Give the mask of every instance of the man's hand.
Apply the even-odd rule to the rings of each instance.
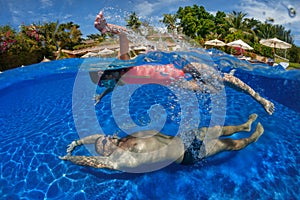
[[[66,149],[67,155],[71,155],[71,153],[74,149],[77,145],[78,146],[76,142],[77,141],[72,141],[72,143],[70,143],[67,147],[67,151]]]
[[[59,156],[59,159],[64,160],[69,160],[70,155],[67,155],[63,156]]]

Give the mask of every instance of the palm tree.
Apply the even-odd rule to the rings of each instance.
[[[246,14],[247,13],[233,11],[233,12],[228,14],[226,18],[227,21],[229,26],[229,31],[230,31],[232,35],[230,37],[230,34],[227,35],[227,39],[231,37],[235,39],[243,39],[253,44],[258,42],[259,38],[257,34],[258,27],[259,27],[261,23],[253,18],[245,18]]]
[[[163,14],[163,20],[160,20],[160,22],[164,23],[168,30],[169,31],[171,31],[174,35],[175,33],[176,27],[177,29],[176,22],[177,18],[175,14],[171,15],[173,14]]]
[[[286,30],[284,29],[286,28],[281,25],[275,25],[275,27],[274,27],[277,34],[276,33],[276,37],[278,37],[280,39],[289,43],[293,43],[293,39],[291,35],[291,30]]]
[[[65,24],[60,24],[54,34],[55,39],[57,44],[58,44],[59,48],[71,49],[72,50],[75,45],[80,44],[81,40],[81,32],[79,29],[79,25],[73,23],[73,22],[69,22]]]
[[[214,22],[216,27],[215,26],[215,30],[212,34],[211,32],[210,35],[214,35],[214,33],[218,35],[218,38],[226,36],[228,32],[229,28],[228,23],[226,19],[226,14],[224,12],[218,11],[215,16],[214,18]],[[212,38],[209,39],[215,39],[216,37]]]
[[[142,24],[142,23],[139,19],[135,12],[134,12],[130,14],[128,19],[126,20],[127,24],[126,26],[130,27],[131,29],[135,31],[139,29],[139,28]]]
[[[260,21],[253,18],[245,18],[244,22],[245,26],[249,29],[256,30],[261,23]]]
[[[261,38],[272,38],[276,36],[276,31],[274,26],[270,24],[266,23],[262,24],[261,23],[258,27],[257,31],[257,35]]]
[[[98,34],[90,34],[86,36],[87,38],[95,41],[102,42],[104,41],[106,37],[105,36],[101,34],[102,35]]]
[[[241,30],[243,31],[247,29],[247,27],[245,23],[244,22],[244,18],[247,14],[245,13],[233,11],[233,12],[228,14],[226,20],[227,18],[227,20],[229,24],[230,28],[229,27],[230,32],[236,32],[237,30]]]

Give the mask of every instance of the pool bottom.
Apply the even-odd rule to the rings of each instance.
[[[136,174],[77,166],[71,163],[59,160],[57,156],[65,154],[66,146],[78,136],[73,118],[71,96],[75,77],[68,74],[57,77],[38,79],[33,82],[26,82],[9,87],[10,92],[1,93],[0,122],[2,129],[0,147],[0,168],[1,172],[0,185],[0,196],[7,199],[104,199],[246,199],[296,199],[299,193],[299,142],[300,118],[299,114],[275,101],[276,110],[273,116],[268,116],[261,106],[244,93],[239,93],[227,87],[227,107],[225,124],[238,124],[245,121],[249,114],[257,113],[259,117],[253,128],[259,120],[263,125],[266,131],[257,142],[240,151],[222,153],[191,166],[185,166],[173,164],[160,170],[149,173]],[[99,106],[106,121],[113,121],[110,108],[110,96],[107,96]],[[114,123],[105,123],[106,132],[116,129]],[[75,153],[82,154],[88,154],[87,149],[81,148]],[[241,138],[248,133],[240,133]],[[87,132],[95,129],[91,127]]]

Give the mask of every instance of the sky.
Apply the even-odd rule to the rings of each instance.
[[[19,25],[24,24],[28,25],[34,23],[54,22],[59,21],[59,23],[73,22],[80,25],[80,29],[84,36],[98,33],[93,24],[96,15],[103,10],[108,22],[120,25],[126,25],[125,19],[130,13],[135,12],[143,20],[147,20],[153,25],[158,26],[159,19],[162,19],[163,14],[175,14],[179,7],[192,6],[195,4],[199,6],[203,5],[207,12],[214,14],[218,11],[229,13],[233,11],[247,13],[246,17],[251,18],[253,17],[263,22],[269,18],[274,18],[274,24],[283,25],[287,30],[291,30],[294,42],[298,46],[300,46],[300,0],[128,0],[130,1],[122,0],[45,0],[0,0],[0,25],[9,25],[18,30]],[[292,6],[296,11],[296,15],[290,15],[289,10]]]

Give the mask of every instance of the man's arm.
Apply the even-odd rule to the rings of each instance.
[[[102,135],[100,134],[93,134],[95,135],[88,136],[81,139],[72,141],[68,146],[67,151],[67,155],[71,155],[71,153],[77,145],[78,146],[84,144],[94,144],[97,138],[98,138]]]
[[[272,115],[274,111],[274,104],[268,100],[260,96],[259,93],[255,92],[251,87],[236,77],[230,74],[224,73],[224,82],[227,82],[234,85],[235,86],[239,88],[251,96],[258,102],[262,105],[268,114]]]
[[[112,164],[108,157],[94,156],[73,156],[68,155],[64,156],[60,156],[58,157],[62,160],[66,160],[70,161],[75,164],[79,165],[92,167],[97,168],[105,168],[117,170]]]

